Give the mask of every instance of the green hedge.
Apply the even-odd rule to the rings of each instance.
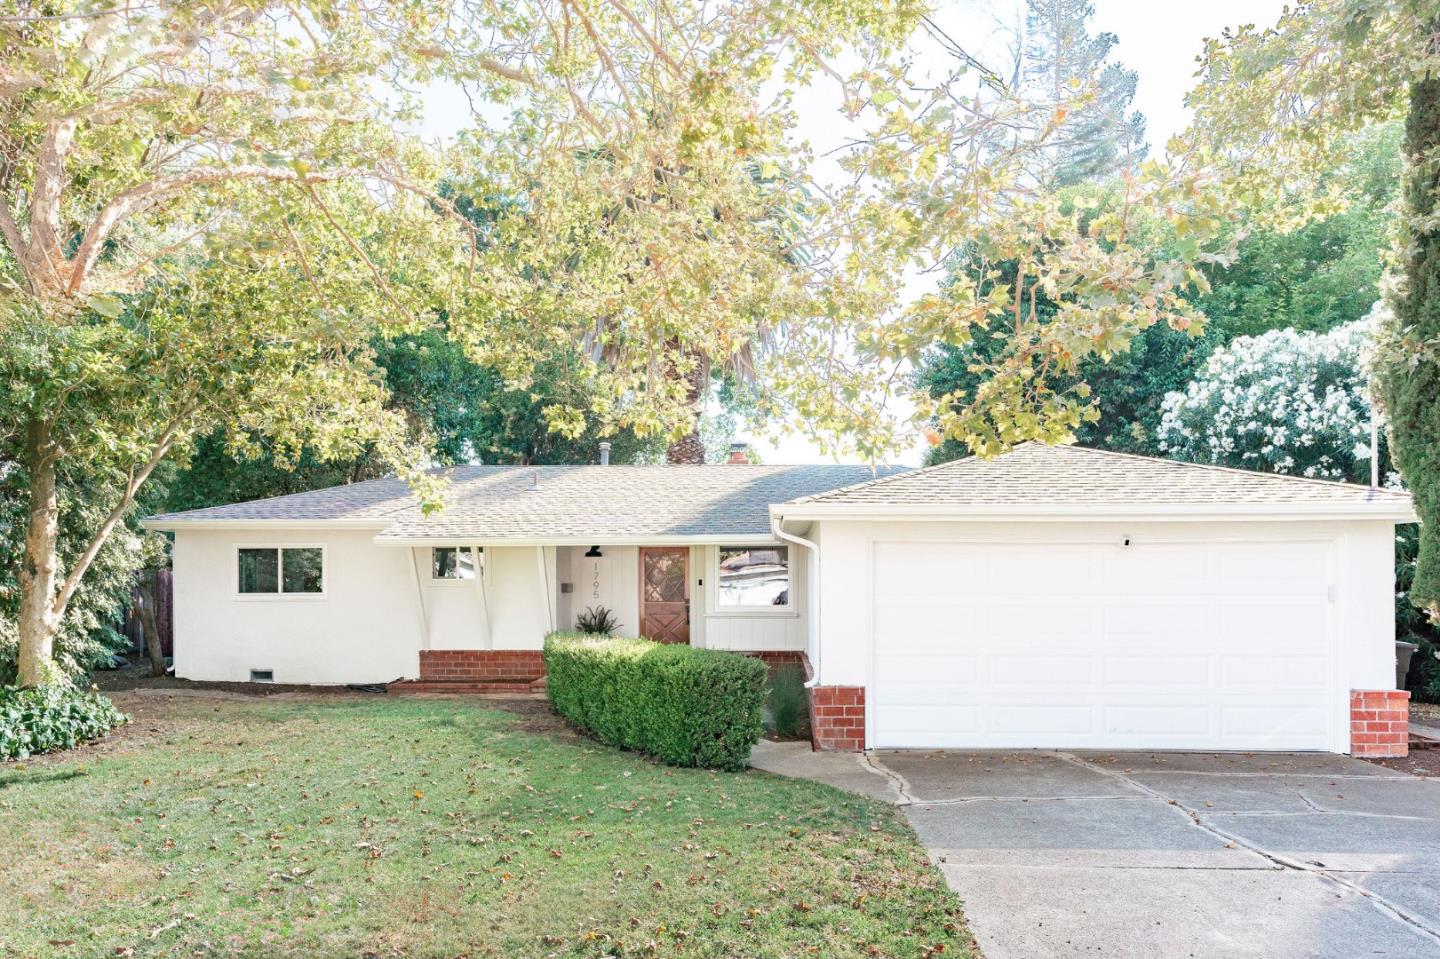
[[[109,700],[96,691],[86,691],[67,685],[53,684],[40,687],[0,687],[0,759],[23,759],[33,754],[74,747],[79,743],[102,735],[129,720]]]
[[[762,734],[762,711],[768,672],[763,661],[734,653],[632,639],[555,632],[546,639],[544,652],[549,696],[556,710],[569,722],[591,732],[608,744],[644,752],[672,765],[736,770],[747,767],[750,751]]]

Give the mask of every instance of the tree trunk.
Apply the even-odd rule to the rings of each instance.
[[[666,452],[666,462],[670,464],[704,465],[705,461],[705,448],[699,430],[704,401],[708,393],[709,381],[709,366],[703,359],[696,357],[693,365],[686,375],[687,383],[687,402],[693,417],[690,430],[687,434],[672,442]]]
[[[58,507],[56,489],[56,458],[53,440],[45,423],[34,421],[27,429],[27,465],[29,476],[30,510],[20,573],[21,601],[19,629],[18,681],[21,686],[37,686],[56,680],[52,657],[58,620],[53,611],[57,571]]]
[[[151,666],[151,676],[164,676],[167,668],[163,651],[163,644],[156,617],[156,603],[158,570],[147,570],[142,572],[137,584],[137,588],[140,595],[139,612],[146,649]]]

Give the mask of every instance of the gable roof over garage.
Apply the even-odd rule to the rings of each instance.
[[[1409,493],[1338,482],[1235,469],[1083,448],[1027,443],[990,460],[972,457],[806,496],[772,508],[772,514],[791,519],[850,516],[948,516],[982,518],[1037,519],[1136,516],[1172,517],[1229,515],[1258,517],[1373,518],[1409,522],[1415,519]]]

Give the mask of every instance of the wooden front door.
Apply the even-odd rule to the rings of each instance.
[[[641,635],[652,640],[667,643],[690,643],[688,547],[643,547],[639,550],[641,587],[640,607]]]

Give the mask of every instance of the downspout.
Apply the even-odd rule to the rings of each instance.
[[[421,650],[429,650],[431,642],[429,625],[423,590],[421,586],[417,567],[418,559],[415,548],[411,547],[406,550],[406,557],[415,591],[420,622],[422,627]]]
[[[808,688],[820,685],[822,648],[821,631],[821,601],[819,588],[821,571],[818,544],[794,534],[787,533],[783,528],[784,517],[772,512],[771,519],[772,532],[781,540],[801,547],[807,550],[811,558],[815,588],[813,622],[811,626],[817,641],[814,646],[815,654],[812,664],[814,674],[804,685]]]
[[[486,573],[485,555],[483,551],[483,546],[475,546],[472,555],[475,566],[475,582],[476,590],[482,609],[486,635],[486,648],[494,648],[493,631],[489,594]]]

